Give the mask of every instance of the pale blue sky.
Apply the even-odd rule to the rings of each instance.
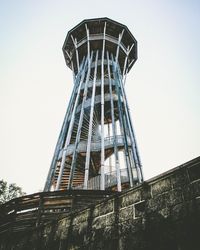
[[[129,0],[74,1],[32,0],[0,0],[0,126],[0,177],[10,182],[14,182],[23,187],[24,191],[30,193],[42,190],[53,154],[54,149],[61,126],[67,104],[71,93],[72,81],[71,71],[66,67],[61,49],[68,30],[84,19],[96,17],[108,17],[128,26],[138,42],[138,60],[132,69],[127,79],[126,88],[140,153],[143,165],[145,179],[149,178],[198,156],[200,152],[200,97],[200,74],[199,69],[200,47],[200,0],[170,0]]]

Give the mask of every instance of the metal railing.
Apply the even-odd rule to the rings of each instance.
[[[102,86],[101,85],[101,79],[97,79],[96,82],[96,87]],[[108,78],[104,78],[104,85],[109,85],[109,79]],[[93,80],[90,80],[88,83],[88,88],[91,88],[93,85]],[[81,89],[84,89],[85,85],[85,81],[84,83],[82,83]],[[112,78],[111,80],[111,84],[114,85],[115,85],[115,82]]]
[[[90,98],[86,100],[84,104],[84,109],[85,109],[91,106],[91,98]],[[97,104],[101,102],[101,95],[96,95],[95,98],[95,104]],[[107,94],[104,94],[104,99],[105,103],[106,101],[110,101],[110,97],[111,98],[109,93],[105,93]],[[78,105],[77,108],[76,113],[79,113],[81,109],[82,105],[82,103]],[[118,96],[116,94],[112,94],[114,102],[115,101],[119,100],[118,99]],[[69,121],[71,117],[70,115],[69,119]],[[121,101],[123,102],[122,98]]]
[[[105,149],[108,149],[114,147],[114,143],[116,143],[117,147],[123,146],[124,144],[124,136],[120,135],[116,135],[115,137],[113,136],[104,138],[104,145]],[[101,150],[101,139],[95,141],[91,141],[91,151],[95,151],[97,152]],[[86,152],[87,148],[87,141],[81,141],[78,145],[78,152]],[[71,155],[74,151],[74,144],[70,144],[67,148],[67,155]],[[128,145],[131,146],[131,141],[129,137],[127,137]],[[59,156],[60,159],[61,157],[63,152],[61,149]],[[116,138],[116,142],[115,140]]]
[[[98,34],[90,34],[90,41],[97,40],[103,40],[104,38],[104,34],[102,33]],[[117,44],[118,44],[118,36],[117,38],[108,34],[105,34],[105,39],[110,42]],[[86,43],[88,38],[87,37],[86,35],[85,37],[84,37],[80,40],[78,41],[77,48],[78,48],[84,44],[85,43]],[[125,53],[125,54],[127,53],[127,49],[125,45],[124,45],[121,40],[120,45],[120,46]]]
[[[117,185],[117,173],[116,171],[112,171],[112,172],[105,173],[105,189],[107,189],[111,187],[113,187]],[[91,190],[100,190],[101,176],[102,175],[97,175],[97,176],[90,178],[88,182],[88,189]],[[122,184],[125,183],[129,182],[129,178],[127,169],[120,169],[121,182]],[[83,189],[83,185],[79,185],[79,186],[74,187],[74,189]]]
[[[113,187],[113,186],[117,185],[117,172],[115,171],[111,171],[113,172],[107,173],[105,175],[105,188]],[[100,182],[101,176],[99,175],[95,177],[90,179],[88,182],[88,189],[90,189],[95,190],[100,189]],[[129,178],[128,174],[127,169],[120,169],[121,183],[125,183],[129,181]]]

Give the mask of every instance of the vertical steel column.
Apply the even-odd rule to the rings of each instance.
[[[127,48],[127,52],[124,64],[123,71],[122,80],[123,78],[123,83],[125,84],[127,72],[128,69],[127,64],[128,58],[130,53],[133,48],[133,46],[136,44],[132,44],[132,45],[129,50],[129,45]]]
[[[129,175],[130,185],[132,188],[133,184],[133,175],[131,169],[131,162],[129,153],[128,148],[127,137],[126,130],[124,122],[123,111],[121,105],[120,94],[118,86],[118,83],[119,79],[117,79],[116,82],[117,89],[118,95],[118,104],[119,112],[121,117],[121,121],[123,129],[125,148],[125,153],[126,163]],[[122,38],[124,31],[124,29],[121,34],[120,36],[119,34],[117,49],[116,53],[115,62],[114,73],[116,77],[116,73],[118,65],[118,61],[119,49]],[[114,64],[114,61],[113,62]]]
[[[116,90],[118,97],[118,104],[119,116],[119,120],[121,125],[122,131],[122,133],[124,137],[125,154],[126,156],[126,163],[129,175],[130,183],[131,188],[133,185],[133,177],[131,169],[131,165],[130,157],[128,149],[128,145],[127,136],[126,126],[123,115],[123,110],[121,104],[121,95],[119,87],[119,81],[117,73],[116,73],[118,65],[116,61],[115,63],[112,57],[113,71],[113,73],[115,77],[116,89]],[[124,99],[123,102],[125,101]]]
[[[86,31],[87,39],[87,46],[88,54],[87,52],[88,57],[88,61],[90,57],[90,48],[89,35],[89,29],[87,28],[87,24],[85,24]]]
[[[124,78],[127,67],[128,55],[129,55],[128,50],[129,52],[129,45],[127,48],[127,51],[124,63],[123,72],[122,77],[124,81]]]
[[[112,160],[110,156],[109,159],[109,172],[112,172]],[[110,124],[109,122],[108,125],[108,137],[111,138]]]
[[[121,191],[121,182],[120,171],[119,158],[117,145],[116,136],[116,129],[114,113],[114,105],[113,101],[112,86],[111,78],[110,67],[110,63],[109,54],[107,51],[107,66],[108,68],[109,84],[110,99],[111,105],[111,111],[112,127],[114,138],[114,147],[115,163],[115,167],[117,175],[117,190],[120,191]]]
[[[101,190],[105,190],[105,171],[104,166],[105,156],[104,139],[104,61],[105,45],[105,41],[106,27],[106,23],[105,21],[104,29],[103,44],[102,53],[101,70],[101,181],[100,188]]]
[[[87,189],[88,187],[89,170],[90,160],[90,154],[92,133],[92,126],[93,122],[94,108],[95,97],[96,85],[97,65],[98,59],[98,50],[96,53],[95,65],[94,76],[93,82],[92,95],[91,102],[90,117],[89,126],[88,135],[87,148],[86,157],[85,168],[84,185],[84,189]]]
[[[75,74],[73,60],[71,63],[72,72],[73,76],[73,81],[75,85],[76,75]]]
[[[79,121],[76,138],[75,143],[73,156],[70,171],[68,186],[68,189],[71,189],[72,187],[74,173],[75,167],[78,151],[78,145],[80,140],[81,130],[83,122],[84,114],[84,107],[87,96],[88,86],[88,84],[90,76],[91,68],[91,64],[93,56],[93,52],[92,50],[91,57],[88,63],[88,69],[85,84],[84,89],[83,98],[81,106],[81,111]]]
[[[79,85],[81,80],[82,74],[83,73],[85,69],[84,70],[84,66],[86,62],[85,57],[84,57],[82,61],[77,75],[76,76],[74,71],[73,70],[74,80],[74,84],[76,85],[76,89],[74,94],[70,100],[69,106],[71,107],[69,111],[68,109],[68,117],[73,111],[73,110],[76,98]],[[61,150],[64,144],[65,138],[66,140],[67,133],[64,134],[66,134],[65,137],[62,138],[61,145]],[[70,121],[68,120],[66,120],[67,124],[67,129],[68,129]],[[72,67],[73,69],[73,66]]]
[[[136,152],[138,161],[138,163],[140,171],[141,177],[140,181],[142,182],[144,181],[144,177],[143,174],[141,161],[140,156],[137,145],[137,143],[134,130],[133,125],[132,118],[131,120],[130,112],[127,113],[130,115],[128,117],[130,122],[132,135],[134,139]],[[129,107],[128,110],[129,111]]]
[[[123,37],[124,29],[123,29],[121,33],[122,34],[119,34],[118,42],[117,47],[115,59],[116,62],[118,62],[119,50],[122,37]]]
[[[74,39],[75,38],[71,35],[72,40],[75,48],[76,54],[77,68],[79,72],[79,56],[77,46],[77,39],[76,38]]]
[[[73,107],[73,101],[75,97],[75,96],[78,86],[77,82],[78,83],[80,79],[80,78],[83,68],[85,60],[85,58],[83,58],[83,60],[81,64],[79,73],[77,75],[76,80],[74,76],[74,85],[72,93],[67,109],[63,123],[56,146],[54,153],[54,154],[49,171],[47,179],[45,184],[44,191],[50,191],[52,179],[54,175],[56,168],[56,162],[58,158],[59,152],[61,149],[63,143],[64,137],[64,136],[67,132],[68,122],[67,120],[70,113]]]
[[[66,139],[62,155],[61,166],[59,172],[58,178],[56,186],[56,190],[58,190],[60,186],[61,181],[63,172],[64,171],[65,163],[67,152],[67,148],[70,142],[71,137],[74,123],[75,118],[75,114],[78,103],[80,96],[81,87],[84,80],[86,69],[86,65],[88,64],[88,60],[86,60],[85,63],[84,67],[83,72],[81,75],[81,79],[79,85],[76,98],[74,105],[74,107],[71,118],[70,122]]]
[[[127,121],[130,133],[132,143],[132,147],[134,159],[135,160],[137,175],[138,173],[139,182],[142,182],[143,180],[143,173],[141,168],[141,164],[138,149],[136,139],[134,134],[133,125],[131,119],[130,113],[129,110],[128,103],[126,95],[124,88],[124,86],[122,82],[122,79],[120,79],[120,73],[118,69],[119,81],[119,82],[123,98],[125,101],[124,105],[125,107],[125,111],[127,119]],[[138,170],[139,168],[140,172],[138,172]]]

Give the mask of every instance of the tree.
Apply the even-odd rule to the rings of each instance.
[[[25,193],[23,192],[21,187],[19,187],[14,183],[8,184],[7,182],[2,179],[1,181],[0,179],[0,204],[2,204],[14,198],[15,198],[25,195]]]

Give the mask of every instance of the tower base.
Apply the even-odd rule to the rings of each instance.
[[[136,187],[120,193],[112,192],[80,190],[40,193],[27,196],[12,200],[0,207],[0,250],[9,250],[13,249],[18,250],[30,250],[37,249],[42,250],[91,249],[127,249],[148,250],[152,249],[165,250],[192,250],[199,249],[200,241],[199,235],[200,219],[200,157],[195,159],[160,175]],[[33,209],[33,204],[38,204],[37,208]]]

